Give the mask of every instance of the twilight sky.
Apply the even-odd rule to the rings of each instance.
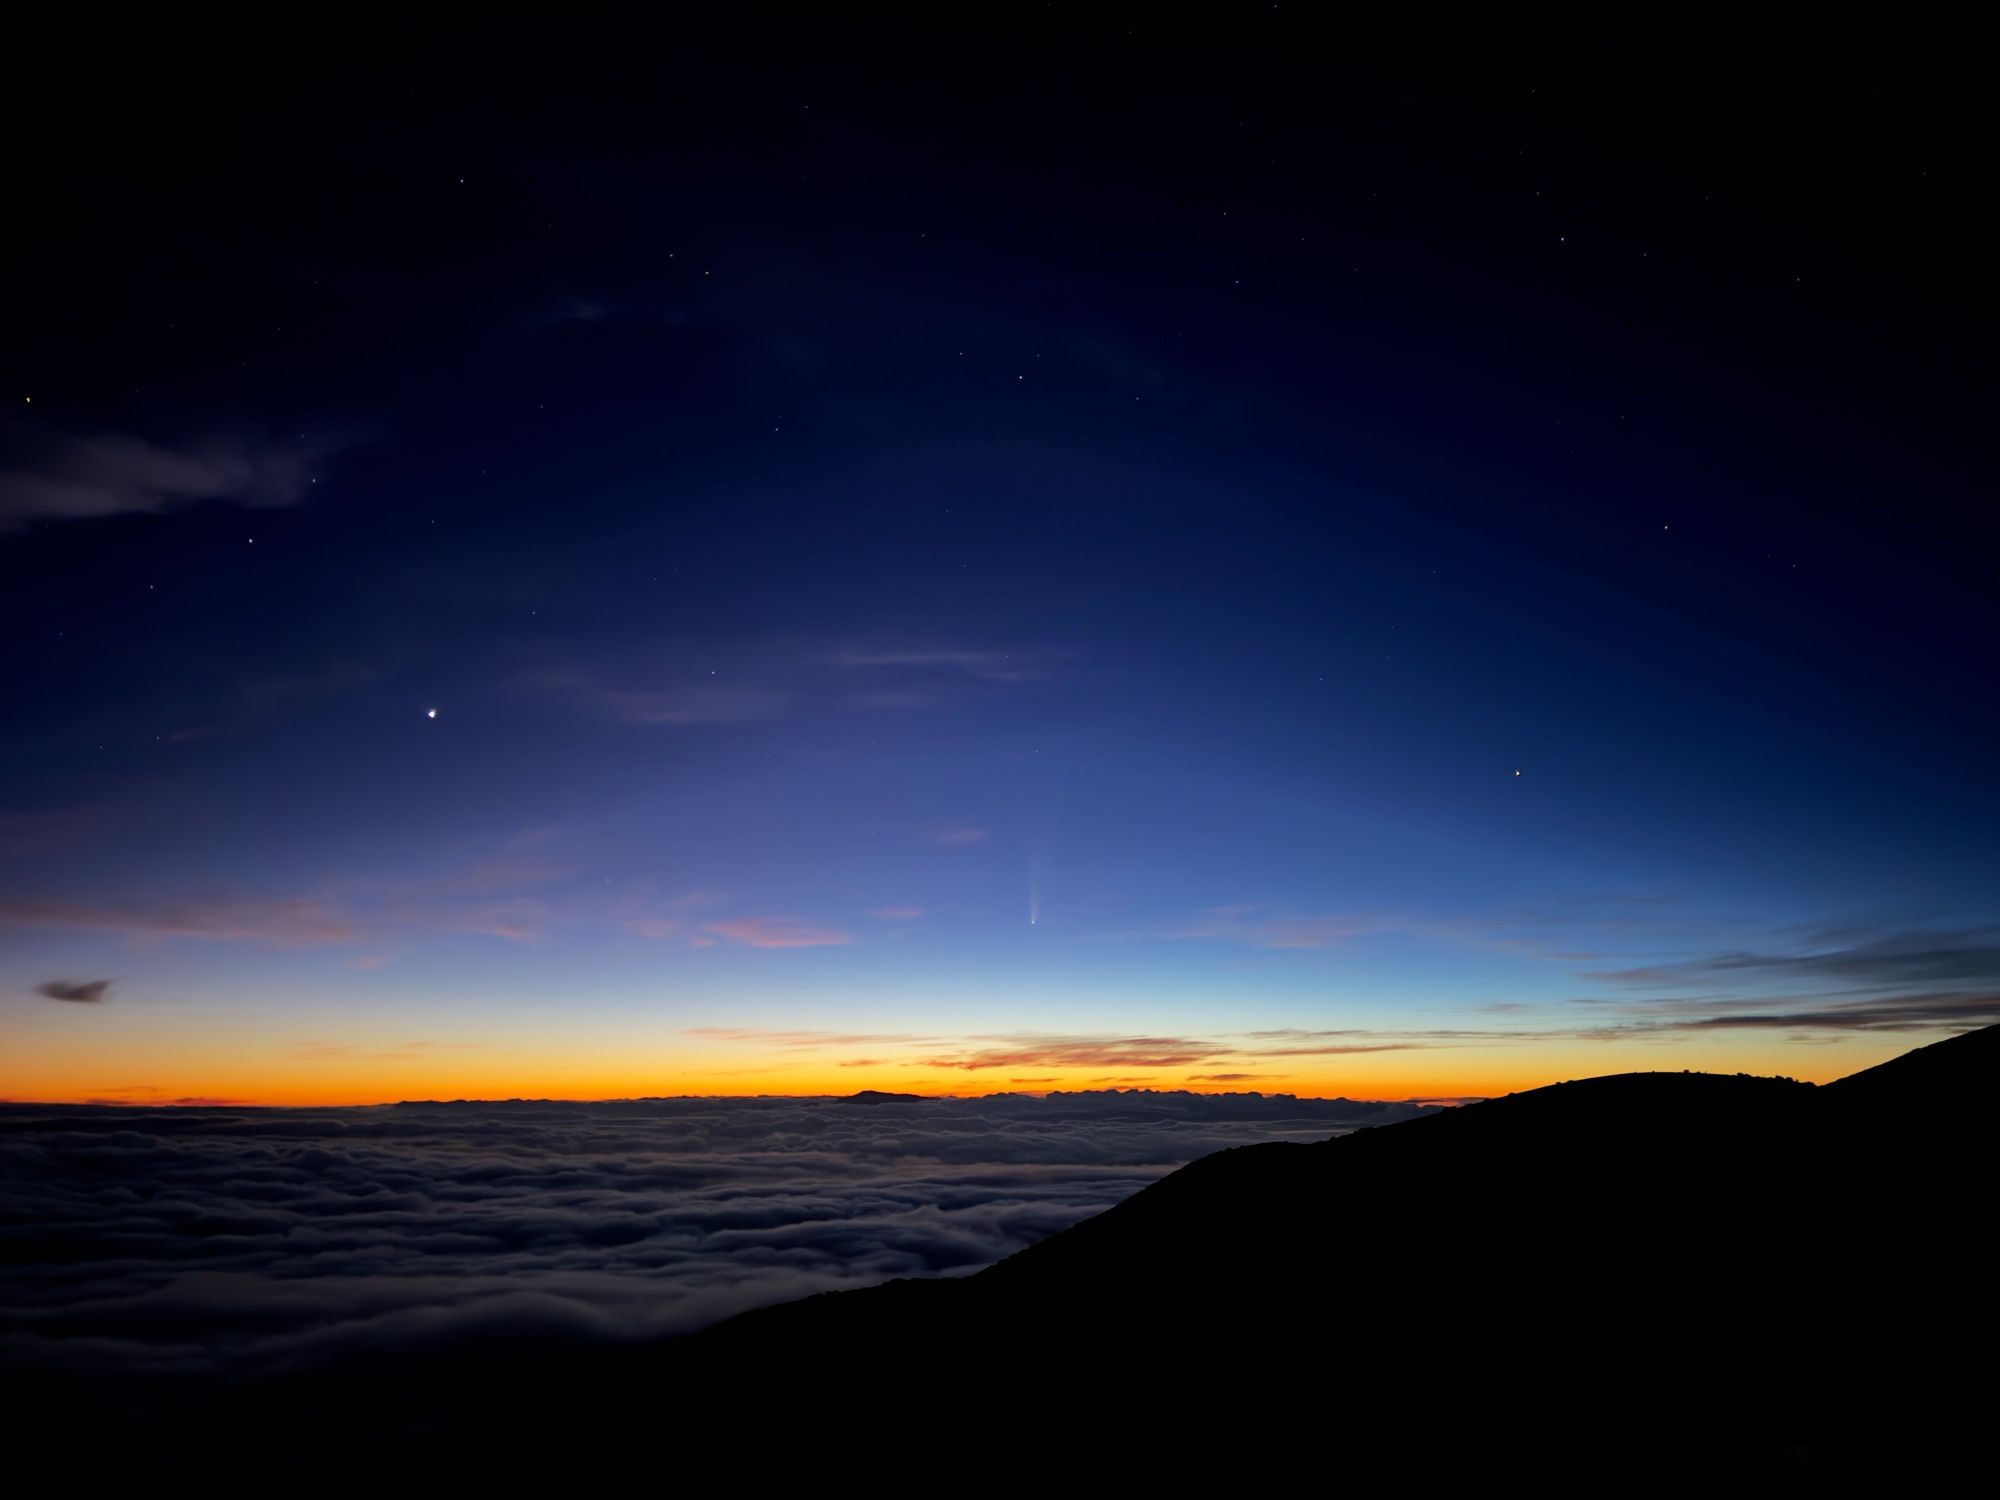
[[[0,1099],[337,1103],[428,1097],[1034,1090],[1137,1085],[1420,1099],[1489,1093],[1587,1073],[1682,1065],[1832,1078],[2000,1013],[2000,809],[1985,229],[1975,106],[1891,54],[1715,55],[1470,41],[1457,60],[1321,34],[1293,7],[1168,23],[1007,12],[977,42],[900,23],[684,32],[654,47],[505,30],[293,53],[291,38],[45,34],[10,59],[15,266],[0,311]]]

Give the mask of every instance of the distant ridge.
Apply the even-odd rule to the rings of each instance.
[[[839,1102],[872,1105],[895,1103],[920,1103],[926,1101],[926,1096],[916,1094],[879,1091],[870,1089],[858,1091],[841,1099]]]

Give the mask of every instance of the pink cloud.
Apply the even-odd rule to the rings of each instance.
[[[915,921],[924,915],[922,908],[901,906],[874,909],[869,914],[880,919],[892,921]]]
[[[533,941],[545,932],[548,921],[548,911],[540,902],[523,899],[490,903],[469,907],[455,917],[453,925],[465,932],[517,942]]]
[[[1234,1048],[1184,1037],[1114,1036],[1048,1036],[1026,1035],[982,1039],[999,1045],[982,1046],[956,1055],[936,1055],[926,1059],[926,1066],[972,1071],[1029,1066],[1158,1068],[1183,1066],[1229,1056]]]
[[[706,923],[706,931],[745,946],[768,949],[844,945],[854,941],[850,935],[833,929],[816,926],[785,917],[746,917]]]
[[[950,847],[973,845],[984,841],[988,836],[988,830],[970,827],[940,830],[934,836],[937,843]]]

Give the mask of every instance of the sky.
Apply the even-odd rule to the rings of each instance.
[[[477,35],[330,38],[306,56],[277,31],[40,33],[10,61],[16,268],[0,306],[0,1099],[122,1104],[1156,1088],[1448,1101],[1620,1069],[1691,1067],[1829,1079],[2000,1015],[1995,585],[1979,96],[1940,84],[1939,64],[1832,34],[1787,53],[1470,35],[1447,56],[1273,9],[1167,19],[1006,13],[977,36],[938,21],[693,25],[646,46],[483,23]]]

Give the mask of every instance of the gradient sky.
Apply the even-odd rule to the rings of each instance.
[[[0,1098],[345,1102],[411,1097],[1163,1087],[1448,1098],[1642,1066],[1836,1076],[2000,1014],[1995,580],[1983,187],[1972,105],[1882,56],[1712,56],[1468,41],[1459,61],[1319,35],[1290,8],[1173,28],[1012,13],[994,32],[688,33],[660,51],[506,30],[292,57],[243,73],[189,38],[114,32],[17,49],[8,91],[37,144],[14,159],[0,498]]]

